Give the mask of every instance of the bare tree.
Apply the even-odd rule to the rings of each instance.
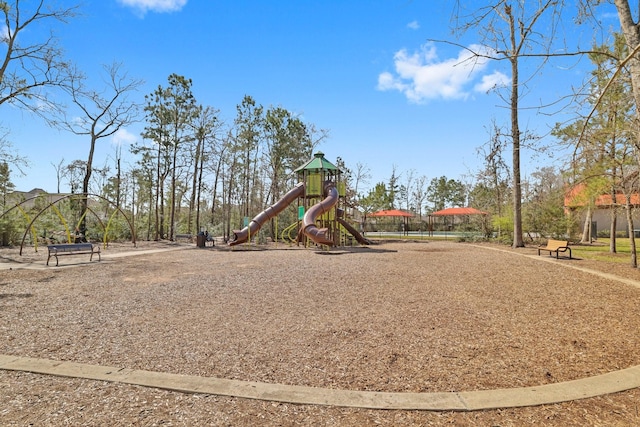
[[[98,91],[87,87],[85,78],[79,74],[72,78],[69,85],[64,88],[71,99],[74,108],[73,112],[80,114],[71,116],[69,111],[63,112],[51,123],[76,135],[89,137],[89,149],[82,187],[82,192],[85,196],[82,213],[86,211],[87,203],[86,196],[89,191],[89,187],[93,166],[93,159],[97,141],[110,136],[128,125],[138,121],[139,104],[129,98],[130,92],[135,92],[143,82],[141,80],[129,78],[118,63],[104,67],[107,76],[105,89]],[[80,225],[83,233],[85,223]]]
[[[67,178],[68,183],[70,190],[72,194],[77,194],[80,189],[78,183],[81,182],[83,174],[86,169],[86,162],[82,160],[74,160],[66,165],[63,175]]]
[[[509,168],[503,157],[503,153],[507,144],[506,135],[502,132],[502,128],[493,120],[489,130],[490,136],[488,141],[477,149],[477,153],[484,161],[483,168],[477,173],[476,178],[477,182],[470,195],[474,202],[485,209],[489,210],[499,218],[502,217],[505,206],[508,202],[508,182],[510,181]],[[498,221],[498,237],[502,232],[502,221]]]
[[[511,81],[506,99],[510,109],[510,136],[512,147],[512,166],[514,225],[513,248],[524,247],[522,223],[521,154],[521,149],[524,136],[520,128],[520,102],[527,80],[521,79],[520,72],[521,58],[537,58],[541,61],[538,68],[549,58],[557,24],[564,4],[563,0],[540,0],[529,2],[522,1],[494,0],[489,5],[480,7],[467,18],[467,22],[457,28],[462,31],[476,30],[482,38],[483,49],[471,52],[476,59],[506,60],[509,64],[511,73]],[[536,69],[532,77],[540,70]],[[541,28],[543,24],[547,27]]]
[[[4,26],[0,39],[0,43],[6,51],[0,61],[0,105],[6,103],[14,104],[41,115],[46,114],[50,109],[60,107],[52,94],[45,89],[52,87],[65,86],[75,71],[63,57],[63,51],[58,45],[56,38],[50,33],[48,37],[23,45],[19,41],[23,32],[36,33],[30,29],[59,22],[64,23],[76,15],[79,6],[55,7],[45,0],[35,2],[15,0],[11,2],[0,1],[0,11],[4,17]]]
[[[64,175],[63,164],[64,166],[64,158],[61,158],[60,162],[56,164],[56,163],[51,162],[52,167],[53,166],[56,173],[57,193],[60,193],[60,187],[62,178]]]
[[[354,189],[354,193],[357,195],[360,188],[360,184],[368,185],[372,176],[371,173],[370,167],[358,161],[354,170],[354,183],[353,181]]]
[[[419,221],[422,222],[422,218],[424,205],[427,195],[426,193],[427,183],[427,178],[425,175],[421,175],[416,179],[416,183],[413,189],[412,196],[414,206],[414,210],[418,212]]]
[[[6,195],[15,188],[10,178],[11,172],[11,166],[17,169],[20,173],[24,174],[23,169],[28,164],[26,159],[15,152],[9,141],[6,138],[6,134],[0,134],[0,210],[4,210],[6,203]],[[4,245],[8,245],[8,234],[6,229],[0,229],[0,244]],[[0,228],[2,228],[2,224],[0,224]]]
[[[29,163],[27,159],[16,151],[11,143],[8,139],[9,131],[5,129],[0,127],[0,163],[5,163],[14,168],[20,173],[24,175],[25,169]]]
[[[404,203],[404,210],[410,210],[411,204],[411,199],[416,173],[415,169],[409,169],[405,174],[405,182],[400,185],[400,197],[401,201],[400,208],[402,205]]]

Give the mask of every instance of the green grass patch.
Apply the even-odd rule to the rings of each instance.
[[[630,242],[628,238],[616,238],[616,253],[610,253],[610,238],[600,238],[591,245],[571,245],[572,252],[574,257],[609,262],[622,263],[626,263],[630,262],[631,251],[630,246]]]

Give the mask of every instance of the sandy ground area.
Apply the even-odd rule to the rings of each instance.
[[[323,251],[279,245],[199,249],[189,245],[151,243],[111,245],[103,250],[103,261],[88,263],[88,255],[61,258],[59,268],[0,270],[0,354],[15,355],[202,376],[341,389],[395,392],[450,392],[540,385],[592,376],[640,364],[640,288],[567,267],[569,265],[601,271],[640,281],[640,272],[625,265],[582,260],[542,261],[533,248],[513,250],[503,247],[424,241],[420,242],[390,242],[362,248],[339,248]],[[315,426],[416,425],[503,426],[576,425],[629,426],[640,424],[638,390],[548,406],[465,413],[377,410],[286,404],[209,395],[187,394],[121,384],[0,371],[0,425],[311,425]],[[0,264],[7,265],[13,260],[42,266],[47,252],[26,248],[21,257],[14,250],[0,249]],[[164,248],[177,250],[153,253],[141,251]]]

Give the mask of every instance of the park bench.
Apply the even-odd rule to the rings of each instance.
[[[92,262],[93,254],[97,252],[100,262],[100,246],[89,243],[74,243],[70,244],[58,244],[48,245],[48,256],[46,265],[49,265],[49,260],[53,255],[56,259],[56,266],[58,266],[58,257],[60,256],[84,254],[91,254],[90,259]]]
[[[191,234],[176,234],[175,237],[176,241],[181,239],[185,239],[191,242],[193,241],[193,235]]]
[[[555,251],[556,259],[560,258],[559,257],[559,252],[564,252],[569,251],[569,259],[572,259],[571,249],[568,245],[569,241],[563,241],[550,239],[545,247],[538,247],[538,255],[540,255],[542,251],[549,252],[550,257]]]

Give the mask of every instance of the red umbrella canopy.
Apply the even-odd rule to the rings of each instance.
[[[464,215],[487,215],[487,213],[471,207],[454,207],[452,208],[448,208],[438,211],[432,213],[432,215],[437,216],[441,216]]]
[[[415,216],[414,215],[410,213],[403,211],[395,209],[391,209],[393,210],[381,210],[376,212],[369,215],[371,217],[403,217],[407,218]]]

